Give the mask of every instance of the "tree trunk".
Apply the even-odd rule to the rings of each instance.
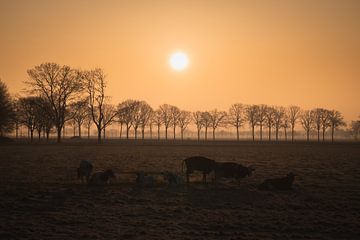
[[[87,129],[88,139],[90,139],[90,126],[88,126]]]
[[[309,132],[311,131],[307,130],[307,142],[309,142]]]
[[[160,140],[160,125],[158,125],[157,128],[158,128],[157,133],[158,136],[158,140]]]
[[[60,143],[61,141],[61,134],[62,128],[61,127],[57,127],[57,143]]]
[[[213,128],[213,140],[215,140],[215,128]]]
[[[126,138],[129,139],[129,133],[130,127],[131,126],[127,125]]]
[[[78,134],[81,139],[81,124],[79,122],[78,127]]]
[[[288,129],[284,128],[285,137],[285,141],[287,141],[287,130]]]
[[[199,127],[197,133],[198,137],[198,141],[200,141],[200,131]]]
[[[263,128],[262,124],[260,124],[260,141],[262,141],[262,128]]]
[[[279,129],[280,128],[276,127],[276,142],[278,142]]]
[[[325,131],[327,130],[323,129],[322,136],[322,140],[324,143],[325,139]]]
[[[174,125],[173,130],[173,138],[175,141],[176,137],[176,125]]]
[[[42,140],[41,139],[41,130],[38,130],[38,141]]]
[[[317,134],[318,142],[320,142],[320,129],[317,129]]]
[[[49,137],[50,131],[46,131],[46,141],[48,142],[49,141]]]
[[[144,132],[145,128],[143,127],[141,131],[142,136],[142,140],[144,140]]]
[[[237,134],[237,141],[239,141],[239,126],[236,126]]]
[[[291,130],[291,141],[294,142],[294,127],[292,127]]]
[[[168,129],[167,125],[166,127],[165,125],[165,140],[167,140],[167,137],[168,133],[167,135]]]
[[[122,136],[122,132],[123,124],[121,122],[120,126],[120,130],[119,137],[121,140]]]
[[[184,129],[181,129],[181,139],[183,142],[183,137]]]
[[[332,144],[334,141],[334,130],[335,130],[333,126],[331,129],[331,138]]]
[[[152,124],[149,125],[150,131],[150,138],[152,141],[152,134],[153,136],[152,131]]]
[[[134,126],[134,138],[137,139],[137,127],[135,128]]]
[[[105,140],[106,136],[106,127],[104,127],[103,130],[103,140]]]
[[[32,143],[33,141],[33,134],[34,130],[30,129],[30,137]]]
[[[255,126],[252,126],[252,137],[254,143],[255,140]]]
[[[269,129],[268,136],[270,142],[271,140],[271,126],[269,126],[269,127],[268,131]]]
[[[99,145],[102,141],[101,137],[102,131],[101,127],[97,126],[98,136],[98,143]]]
[[[207,132],[208,128],[206,126],[205,128],[205,141],[207,141],[207,134],[208,130]]]

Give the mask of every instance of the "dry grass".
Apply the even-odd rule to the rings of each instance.
[[[128,144],[124,141],[111,144],[99,145],[82,143],[57,145],[43,145],[9,144],[0,146],[0,239],[290,239],[359,239],[360,233],[360,146],[355,144],[314,145],[300,144],[264,144],[240,143],[196,144],[192,142],[184,144],[157,144],[150,142],[143,144]],[[159,179],[158,185],[152,188],[141,189],[135,186],[130,176],[119,176],[116,182],[104,189],[90,189],[76,181],[76,169],[81,159],[92,160],[96,170],[111,168],[118,172],[139,170],[152,171],[172,170],[180,172],[181,160],[192,155],[203,155],[219,161],[233,161],[257,166],[253,176],[243,180],[240,184],[226,181],[216,186],[211,184],[204,186],[197,181],[188,188],[170,189]],[[299,174],[294,190],[287,192],[259,192],[255,187],[265,178],[285,175],[289,170]]]

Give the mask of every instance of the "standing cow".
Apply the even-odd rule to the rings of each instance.
[[[189,175],[196,171],[202,172],[203,176],[203,182],[206,183],[206,175],[210,173],[215,170],[216,166],[216,162],[215,161],[205,157],[199,156],[194,156],[184,159],[182,165],[182,170],[184,173],[184,165],[186,165],[186,179],[188,184],[189,182]]]
[[[84,177],[87,183],[88,183],[93,169],[93,165],[88,161],[86,160],[82,160],[80,163],[79,169],[78,167],[77,170],[78,179],[81,179],[81,182],[84,182]]]

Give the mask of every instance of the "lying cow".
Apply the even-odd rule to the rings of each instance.
[[[286,177],[269,179],[264,180],[264,182],[258,186],[258,189],[261,190],[291,190],[296,175],[291,172],[290,173],[285,176]]]
[[[163,176],[165,181],[167,181],[170,186],[178,186],[183,184],[184,182],[183,178],[180,176],[174,173],[167,171],[166,171],[162,173]]]
[[[154,186],[155,182],[155,180],[153,176],[150,176],[143,172],[137,172],[136,175],[137,176],[136,179],[136,183],[141,186]]]
[[[84,177],[87,183],[88,183],[93,169],[93,165],[88,161],[86,160],[82,160],[80,163],[79,169],[78,167],[77,170],[78,179],[81,179],[81,182],[84,182]]]
[[[222,178],[234,179],[239,180],[248,176],[251,176],[253,171],[255,171],[255,170],[252,166],[246,167],[240,164],[232,162],[218,162],[216,163],[215,174],[215,180]]]
[[[189,175],[196,171],[202,172],[203,176],[203,182],[206,183],[206,175],[210,173],[215,170],[216,166],[216,162],[213,160],[200,156],[193,156],[195,157],[190,157],[183,160],[182,167],[184,173],[184,163],[186,166],[186,179],[188,184],[189,182]]]
[[[111,170],[105,170],[107,171],[103,171],[95,173],[92,175],[89,181],[89,185],[94,186],[103,186],[107,184],[108,184],[110,179],[115,179],[115,175],[113,171]]]

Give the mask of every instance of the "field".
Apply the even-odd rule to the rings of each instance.
[[[100,145],[89,143],[38,144],[12,143],[0,145],[0,239],[360,239],[360,145],[353,143],[323,144],[307,144],[303,143],[289,144],[272,144],[221,142],[202,144],[194,142],[159,143],[147,142],[111,142]],[[194,155],[203,155],[218,161],[235,161],[246,165],[253,164],[257,168],[252,177],[246,178],[239,183],[232,181],[223,181],[218,184],[201,185],[201,175],[193,176],[190,187],[169,188],[159,176],[157,186],[144,188],[136,186],[133,175],[118,175],[115,182],[103,189],[91,189],[77,181],[76,170],[81,159],[92,160],[96,170],[111,168],[116,172],[125,171],[159,171],[168,170],[180,172],[182,159]],[[279,192],[273,191],[260,191],[255,187],[266,178],[284,175],[291,171],[299,175],[292,191]]]

